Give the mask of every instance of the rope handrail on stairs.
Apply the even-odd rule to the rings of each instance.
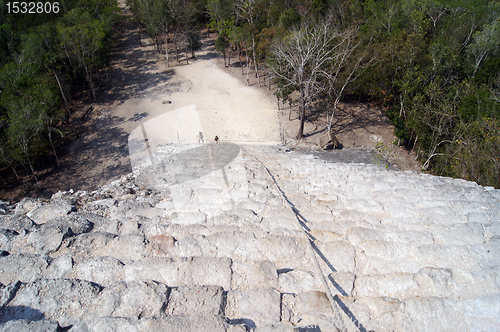
[[[255,159],[264,169],[274,185],[278,191],[284,202],[284,205],[288,207],[295,217],[295,221],[303,232],[307,240],[308,244],[308,250],[314,261],[317,273],[321,280],[325,289],[325,292],[330,303],[332,310],[336,327],[341,331],[347,331],[346,327],[339,309],[327,283],[326,279],[323,273],[317,257],[314,251],[313,245],[312,241],[314,241],[312,237],[299,219],[298,212],[290,201],[286,197],[283,191],[272,174],[269,170],[257,157],[250,154],[242,147],[241,148],[244,152]]]

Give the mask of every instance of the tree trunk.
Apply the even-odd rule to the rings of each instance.
[[[177,40],[177,33],[178,32],[174,31],[174,43],[176,54],[176,60],[178,64],[179,62],[179,56]]]
[[[238,44],[238,49],[239,61],[241,68],[241,74],[243,75],[244,73],[243,68],[243,64],[241,58],[241,54],[242,52],[241,47],[241,43]]]
[[[68,103],[66,98],[62,87],[59,79],[55,71],[56,70],[52,70],[53,73],[57,81],[58,85],[60,89],[61,94],[65,103],[68,119],[69,119],[71,115]]]
[[[303,130],[304,132],[305,116],[305,110],[306,106],[305,93],[304,88],[301,83],[300,88],[300,96],[301,94],[300,101],[301,104],[300,109],[300,125],[298,133],[296,137],[297,139],[301,139],[304,137]]]
[[[93,100],[96,100],[96,96],[95,89],[94,85],[92,81],[92,74],[89,70],[85,64],[84,65],[85,75],[89,85],[91,89],[91,92]]]
[[[57,168],[60,168],[60,164],[59,161],[54,144],[53,143],[51,132],[52,132],[51,123],[52,123],[52,119],[48,119],[47,122],[47,128],[48,132],[49,140],[51,147],[52,147],[56,162]]]
[[[254,64],[256,75],[256,76],[258,80],[259,87],[261,86],[260,83],[260,79],[259,75],[258,68],[256,60],[255,47],[255,39],[253,35],[252,36],[252,48]]]
[[[41,189],[41,186],[39,182],[38,177],[37,177],[34,169],[32,165],[30,157],[29,158],[28,148],[29,147],[25,146],[23,148],[23,153],[24,153],[26,157],[31,171],[34,178],[39,189]],[[27,143],[26,141],[25,144]]]
[[[250,85],[249,82],[249,71],[250,73],[249,63],[248,50],[246,46],[245,48],[246,59],[247,75],[247,83],[248,87]]]
[[[164,33],[165,43],[165,51],[166,56],[167,68],[169,67],[169,62],[168,45],[168,33],[166,32]]]

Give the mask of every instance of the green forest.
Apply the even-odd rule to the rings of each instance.
[[[500,187],[500,1],[472,0],[439,1],[423,0],[376,1],[372,0],[190,0],[128,0],[134,20],[142,26],[168,64],[172,53],[179,62],[179,45],[183,43],[193,56],[200,47],[200,30],[207,28],[216,33],[215,48],[224,58],[236,55],[249,73],[251,66],[264,69],[270,73],[276,87],[276,96],[284,103],[290,102],[291,93],[297,90],[301,121],[297,139],[304,135],[303,125],[311,111],[326,114],[330,131],[339,102],[349,99],[377,101],[396,127],[397,143],[415,151],[425,170],[433,174],[470,180],[486,186]],[[94,98],[109,64],[109,51],[113,44],[113,26],[120,19],[115,1],[108,0],[61,1],[59,13],[36,15],[7,13],[7,2],[1,0],[0,7],[0,166],[16,172],[30,172],[36,182],[36,166],[33,162],[41,155],[48,155],[57,163],[55,143],[63,134],[57,125],[71,117],[70,101],[79,98]]]
[[[36,162],[44,156],[51,156],[55,167],[59,167],[56,145],[60,143],[64,133],[60,129],[61,122],[69,121],[71,114],[71,101],[84,98],[82,91],[88,92],[88,98],[95,98],[96,90],[100,83],[103,73],[109,65],[109,51],[112,44],[112,28],[117,18],[118,8],[114,0],[102,0],[67,1],[55,2],[58,6],[54,7],[50,6],[42,7],[41,13],[28,13],[26,9],[12,7],[13,3],[1,0],[0,8],[0,168],[9,168],[21,184],[21,174],[30,174],[40,188],[36,171]]]

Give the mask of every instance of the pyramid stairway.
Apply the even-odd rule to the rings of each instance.
[[[5,214],[0,217],[0,293],[0,331],[22,330],[45,331],[329,331],[500,331],[500,191],[461,180],[391,170],[379,165],[327,163],[310,155],[299,154],[280,146],[221,144],[162,145],[141,169],[93,192],[59,192],[49,201],[26,199],[14,206],[5,206]]]

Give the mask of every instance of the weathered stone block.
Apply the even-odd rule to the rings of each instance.
[[[63,255],[59,256],[52,260],[50,264],[46,270],[44,276],[49,279],[66,278],[68,274],[72,271],[73,267],[73,260],[71,254],[68,253]]]
[[[231,289],[236,290],[244,290],[262,287],[278,288],[278,276],[275,264],[270,261],[256,261],[254,262],[250,261],[244,262],[238,261],[234,261],[232,265],[232,270]]]
[[[259,289],[229,291],[227,295],[226,316],[231,319],[236,319],[252,327],[263,325],[269,325],[280,322],[280,305],[281,301],[279,292],[272,288],[257,288]]]
[[[336,326],[339,322],[335,322],[331,305],[325,293],[313,291],[315,292],[307,292],[296,294],[283,294],[282,303],[282,320],[291,322],[296,326],[304,328],[314,328],[324,331],[337,331]]]
[[[215,332],[228,332],[232,331],[231,327],[223,317],[210,315],[169,315],[165,316],[141,319],[139,322],[139,330],[144,332],[165,331],[188,332],[204,332],[208,331]]]
[[[354,287],[354,282],[356,278],[353,273],[341,272],[333,272],[328,275],[327,282],[329,286],[333,296],[337,295],[340,296],[352,296],[352,291]]]
[[[17,292],[14,298],[5,309],[6,317],[10,317],[10,319],[26,319],[34,321],[44,319],[57,320],[62,327],[74,324],[83,319],[93,314],[92,304],[101,291],[101,287],[88,281],[65,279],[38,279],[33,282],[27,284],[23,284]]]
[[[332,272],[338,271],[345,272],[353,272],[355,265],[355,252],[354,247],[349,243],[345,241],[334,241],[323,243],[324,242],[315,241],[315,244],[320,254],[315,250],[315,254],[319,255],[318,259],[324,271]],[[332,271],[332,266],[334,270]]]
[[[31,282],[40,277],[43,276],[51,260],[48,256],[33,254],[12,254],[4,257],[0,257],[0,283],[4,284],[9,284],[20,279],[21,282]]]
[[[434,239],[434,243],[440,245],[459,245],[476,244],[480,244],[484,243],[484,230],[482,224],[478,223],[471,222],[467,223],[454,224],[449,226],[445,226],[434,231],[433,232]]]
[[[311,271],[293,270],[285,273],[280,273],[278,277],[279,287],[279,291],[282,293],[298,293],[312,291],[324,291],[320,278],[315,276]]]
[[[127,282],[138,280],[152,280],[171,286],[180,286],[180,272],[177,263],[171,258],[155,257],[153,258],[146,258],[126,264],[123,271],[125,280]]]
[[[16,214],[12,215],[6,215],[0,216],[0,228],[10,229],[19,232],[22,230],[28,230],[32,229],[35,224],[34,223],[31,219],[24,215],[19,214]]]
[[[96,300],[95,305],[98,308],[96,312],[99,316],[147,318],[161,315],[168,301],[168,297],[170,290],[166,285],[153,281],[136,281],[128,282],[118,281],[113,283],[104,289]]]
[[[169,315],[194,315],[198,314],[209,315],[224,315],[224,308],[225,300],[224,289],[219,286],[206,286],[202,285],[196,286],[190,286],[182,285],[171,290],[166,313]]]
[[[40,205],[26,214],[28,217],[38,224],[44,224],[54,217],[61,216],[65,216],[69,214],[74,208],[73,206],[67,203],[57,202],[59,203],[44,204]]]
[[[16,332],[20,331],[31,332],[56,332],[60,331],[60,327],[57,321],[49,320],[44,320],[32,321],[24,319],[17,320],[11,320],[4,323],[0,325],[0,332]]]
[[[18,204],[17,202],[14,213],[17,215],[25,215],[39,206],[42,205],[43,202],[39,199],[32,198],[26,197],[27,198],[23,198]]]
[[[74,266],[73,269],[69,275],[72,278],[90,281],[106,287],[112,284],[117,280],[123,280],[123,276],[124,264],[116,258],[107,256],[101,257],[91,257],[85,258]]]
[[[231,267],[232,261],[228,258],[193,257],[189,258],[182,258],[175,261],[179,269],[180,279],[182,280],[182,284],[191,285],[215,285],[222,286],[225,290],[229,290],[231,286],[231,280],[232,274]]]

